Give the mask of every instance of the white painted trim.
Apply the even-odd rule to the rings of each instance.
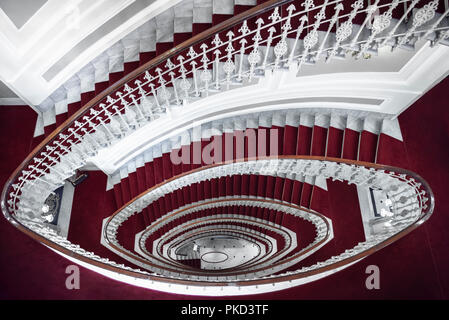
[[[383,134],[387,135],[400,141],[403,141],[403,139],[399,122],[397,118],[393,119],[384,119],[382,123],[381,132]]]
[[[409,62],[399,72],[372,72],[325,74],[296,77],[297,70],[293,68],[288,72],[267,73],[257,84],[234,89],[200,99],[173,111],[173,117],[165,115],[130,134],[111,147],[102,150],[91,160],[108,175],[146,149],[163,141],[169,135],[175,135],[205,122],[252,113],[259,114],[265,111],[289,109],[314,108],[316,113],[329,108],[389,114],[394,115],[422,95],[438,79],[449,71],[449,47],[430,48],[429,44],[425,43]],[[348,117],[348,128],[361,132],[363,123],[356,124],[351,122],[352,117]],[[301,114],[300,121],[301,125],[313,126],[313,115],[309,119]],[[246,127],[257,127],[257,119],[247,119]],[[381,101],[380,105],[370,101]]]
[[[58,226],[61,231],[60,236],[67,237],[69,229],[71,213],[75,188],[70,182],[66,181],[64,185],[62,196],[59,213],[58,220]]]
[[[114,16],[119,15],[121,11],[140,0],[126,0],[122,1],[110,0],[73,0],[70,5],[58,0],[49,0],[20,30],[7,28],[5,20],[12,24],[7,17],[0,17],[0,42],[2,46],[0,53],[0,79],[5,80],[11,88],[31,104],[38,105],[84,66],[105,50],[144,23],[167,9],[180,2],[182,0],[157,0],[127,20],[114,30],[110,30],[91,46],[78,55],[60,72],[49,83],[41,76],[62,57],[71,51],[73,47],[87,37]],[[73,18],[74,13],[78,12],[79,23],[75,30],[67,21]]]
[[[28,106],[22,99],[18,98],[0,98],[0,106]]]

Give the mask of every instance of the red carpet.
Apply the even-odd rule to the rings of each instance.
[[[89,171],[89,177],[75,188],[75,192],[73,202],[77,204],[72,207],[70,225],[68,235],[68,240],[75,244],[79,244],[82,248],[95,253],[103,257],[106,257],[118,263],[122,263],[127,265],[131,264],[110,251],[100,243],[102,220],[112,214],[115,210],[112,190],[106,193],[106,180],[107,176],[103,173],[99,171]]]
[[[349,129],[339,131],[304,127],[284,129],[280,142],[282,153],[324,155],[327,138],[328,144],[327,155],[368,161],[408,168],[416,172],[429,182],[436,199],[435,212],[429,221],[409,235],[351,267],[326,278],[303,286],[274,293],[241,297],[243,299],[449,299],[449,293],[449,215],[449,205],[447,201],[447,183],[449,179],[449,112],[447,105],[449,78],[443,81],[399,116],[404,143],[381,133],[380,137],[364,132],[360,133]],[[129,286],[103,277],[81,267],[81,290],[65,289],[65,268],[70,262],[27,237],[1,218],[0,229],[0,299],[167,299],[195,299],[195,297],[161,293]],[[215,196],[230,194],[258,194],[303,204],[330,216],[334,222],[335,239],[328,247],[344,251],[363,239],[355,187],[338,182],[328,182],[329,193],[322,192],[309,184],[286,180],[245,176],[233,179],[232,188],[228,188],[229,181],[215,179],[209,185],[198,184],[198,188],[187,195],[192,202],[205,196]],[[173,175],[165,159],[159,158],[153,163],[144,165],[148,170],[139,170],[124,180],[111,191],[105,192],[106,176],[99,172],[89,172],[89,178],[76,188],[69,239],[87,249],[121,263],[130,264],[116,256],[99,243],[102,218],[106,217],[137,193]],[[43,137],[32,140],[37,115],[28,107],[0,107],[0,143],[3,153],[0,169],[0,179],[2,187],[11,173]],[[191,34],[175,35],[174,43],[159,43],[154,52],[140,54],[140,62],[126,63],[124,72],[110,73],[108,82],[95,85],[95,92],[83,93],[81,101],[69,105],[67,114],[57,115],[56,122],[57,126],[97,94],[144,62],[176,45]],[[147,223],[172,208],[172,197],[166,197],[143,215],[146,220],[135,218],[126,222],[128,230],[141,229]],[[381,274],[381,290],[370,290],[365,289],[365,267],[372,264],[379,266]],[[253,215],[271,215],[270,220],[280,222],[273,212],[253,211]],[[232,17],[228,15],[213,15],[213,25]],[[209,28],[211,24],[195,24],[193,34]],[[132,248],[132,241],[127,234],[121,233],[120,238],[127,238],[125,246]],[[49,134],[56,125],[45,127],[45,135]],[[236,7],[235,14],[245,9]],[[287,144],[289,135],[294,143]],[[283,223],[288,224],[288,217]]]
[[[449,203],[447,199],[449,175],[448,165],[449,161],[449,119],[448,100],[449,78],[446,78],[399,117],[399,122],[402,128],[405,145],[411,168],[415,172],[419,174],[431,185],[436,201],[434,214],[421,231],[423,240],[429,243],[433,260],[436,267],[436,276],[439,280],[442,297],[449,300],[449,257],[448,253],[449,245],[449,236],[447,232],[449,228]]]

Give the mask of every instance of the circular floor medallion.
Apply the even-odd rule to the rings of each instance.
[[[228,259],[228,255],[224,253],[216,251],[212,251],[214,252],[209,252],[202,255],[201,258],[204,262],[211,263],[220,263],[225,261]]]

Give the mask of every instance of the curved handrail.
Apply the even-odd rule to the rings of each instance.
[[[25,170],[35,156],[43,151],[44,147],[56,139],[57,136],[66,130],[73,124],[84,116],[95,107],[100,105],[102,101],[112,93],[124,86],[130,81],[137,79],[149,70],[190,47],[197,44],[203,40],[212,38],[212,36],[269,10],[292,1],[288,0],[278,1],[272,0],[253,8],[190,39],[175,48],[148,62],[108,88],[85,105],[56,129],[37,146],[33,150],[17,168],[8,179],[2,191],[1,198],[1,206],[4,216],[16,227],[36,240],[69,256],[77,256],[78,259],[98,266],[121,273],[132,274],[134,275],[139,273],[126,270],[96,261],[87,258],[50,241],[44,237],[37,234],[22,224],[14,216],[9,210],[6,201],[13,184],[19,177],[21,172]],[[425,209],[424,213],[416,223],[400,232],[401,236],[411,231],[421,223],[428,219],[434,208],[434,198],[431,190],[425,181],[414,173],[403,169],[355,161],[350,161],[341,159],[322,157],[302,157],[302,159],[339,161],[340,162],[361,165],[382,170],[392,170],[413,177],[422,182],[425,192],[429,195],[430,201],[430,205]],[[384,241],[385,245],[379,244],[370,249],[371,251],[375,248],[381,248],[392,241]],[[396,239],[399,235],[387,240]],[[390,36],[383,38],[387,41]],[[262,279],[259,281],[266,281]]]
[[[352,4],[353,10],[349,13],[339,15],[342,0],[326,0],[323,4],[314,6],[312,1],[306,1],[302,4],[304,10],[292,13],[292,6],[287,7],[288,17],[280,17],[278,10],[280,6],[294,1],[288,0],[277,1],[271,0],[236,16],[190,39],[150,61],[95,97],[57,128],[35,148],[12,174],[5,184],[2,194],[2,202],[6,201],[12,185],[19,177],[20,172],[24,172],[25,167],[30,164],[32,159],[38,160],[37,154],[44,154],[43,148],[54,148],[48,154],[55,156],[57,150],[61,151],[57,157],[61,161],[64,154],[64,147],[69,143],[69,150],[73,145],[69,141],[76,140],[81,141],[76,136],[85,137],[80,135],[79,129],[84,132],[86,136],[102,127],[107,131],[106,144],[110,144],[115,137],[111,130],[112,123],[121,127],[120,119],[130,129],[129,124],[124,120],[121,112],[133,104],[125,99],[132,100],[138,112],[144,116],[133,94],[139,91],[141,104],[148,96],[152,96],[160,110],[159,99],[165,99],[167,103],[165,112],[169,113],[170,104],[165,82],[172,84],[176,95],[175,81],[173,77],[175,68],[182,75],[175,78],[181,81],[185,79],[186,73],[183,69],[183,62],[176,66],[170,62],[170,58],[189,48],[193,50],[193,45],[197,45],[202,41],[202,53],[188,54],[192,65],[197,60],[201,59],[206,91],[209,90],[207,84],[211,76],[208,68],[228,57],[224,67],[228,78],[219,80],[229,83],[230,79],[228,71],[232,73],[236,66],[225,65],[240,53],[241,57],[249,49],[253,48],[248,57],[251,67],[249,78],[254,72],[254,66],[261,57],[257,47],[263,42],[269,48],[272,42],[279,41],[273,49],[277,59],[269,64],[278,69],[281,60],[288,65],[293,57],[297,41],[304,29],[310,31],[304,38],[304,50],[298,57],[299,67],[306,62],[308,55],[314,54],[318,60],[322,52],[328,52],[328,58],[336,54],[337,49],[351,49],[355,44],[361,48],[359,54],[364,53],[373,41],[374,37],[363,40],[358,39],[363,28],[374,16],[373,8],[389,8],[388,13],[384,18],[392,22],[391,11],[401,3],[405,3],[410,0],[396,0],[391,3],[382,5],[376,5],[363,9],[363,1],[357,0]],[[415,34],[445,29],[445,27],[439,28],[438,24],[432,25],[431,29],[417,29],[414,24],[410,32],[395,34],[397,27],[401,22],[402,18],[387,36],[376,38],[386,43],[393,39],[408,37]],[[296,31],[296,39],[288,58],[280,59],[286,54],[287,48],[285,38],[295,30],[291,30],[291,18],[301,14],[301,24]],[[263,27],[256,20],[257,29],[249,30],[246,21],[271,9],[275,8],[269,19],[273,22]],[[349,38],[348,25],[352,29],[352,21],[358,13],[362,13],[365,17],[363,24],[349,45],[342,45],[343,40]],[[342,18],[346,21],[338,27],[337,33],[347,34],[345,39],[337,36],[337,41],[334,46],[325,47],[326,38],[336,23]],[[42,171],[50,170],[54,163],[47,154],[30,172],[38,173],[36,180],[42,175]],[[228,41],[224,42],[217,38],[218,33],[235,26],[241,22],[240,36],[228,35]],[[318,45],[317,30],[323,24],[329,24],[325,37],[317,50],[312,51],[312,47]],[[303,25],[307,20],[306,14],[314,10],[318,11],[313,24]],[[332,5],[336,5],[336,12],[330,19],[325,19],[325,10]],[[160,75],[152,76],[148,73],[150,69],[160,65],[163,61],[167,62],[164,72],[159,68],[152,70]],[[139,79],[145,72],[145,84],[151,88],[147,93],[139,84]],[[228,46],[224,50],[225,44],[229,44],[233,52],[218,59],[216,53],[221,54],[221,50],[228,51]],[[207,50],[206,40],[210,40],[215,33],[215,37],[211,43],[222,42],[211,49]],[[159,81],[162,97],[157,98],[153,83]],[[264,27],[269,34],[268,39],[260,41],[261,31]],[[254,44],[245,48],[245,38],[253,36]],[[243,58],[240,58],[240,65],[238,74],[232,76],[238,80],[242,75],[242,66]],[[426,15],[424,20],[417,25],[425,27],[432,15]],[[375,29],[372,35],[380,34],[388,24]],[[274,26],[282,26],[280,34],[273,36]],[[207,55],[216,54],[216,61],[208,62]],[[265,53],[264,63],[257,68],[265,68],[268,54],[268,49]],[[97,114],[103,114],[108,117],[109,123],[105,124],[102,118]],[[233,50],[232,43],[237,43],[241,46],[241,50]],[[416,3],[412,1],[407,12],[411,10]],[[193,76],[196,88],[195,71],[189,71]],[[4,216],[10,221],[8,208]],[[134,81],[134,88],[128,86],[129,81]],[[129,93],[124,95],[121,91],[116,91],[121,88]],[[171,83],[163,79],[171,75]],[[421,8],[414,14],[421,17]],[[435,13],[435,7],[425,9]],[[112,118],[119,115],[119,121]],[[81,119],[86,120],[85,123],[77,121]],[[111,97],[112,93],[116,96],[115,100]],[[109,105],[102,103],[106,99]],[[89,110],[92,117],[86,115]],[[112,109],[116,110],[114,114],[111,114]],[[17,192],[14,198],[14,204],[17,197]],[[198,88],[194,89],[198,95]],[[175,98],[179,104],[179,97]],[[56,141],[57,137],[63,141]],[[120,103],[123,107],[117,107]],[[24,178],[28,178],[29,174]]]
[[[329,161],[372,168],[389,172],[393,172],[400,175],[407,175],[422,184],[422,188],[425,192],[429,199],[429,205],[425,206],[422,203],[423,212],[420,217],[415,223],[401,231],[393,237],[397,239],[399,234],[403,236],[428,219],[433,211],[434,207],[434,198],[431,190],[427,183],[418,175],[408,170],[395,167],[360,161],[328,157],[312,156],[300,156],[294,155],[292,156],[258,157],[252,158],[246,158],[242,161],[280,159],[299,159],[308,160]],[[106,226],[123,210],[128,207],[141,198],[164,185],[187,175],[205,170],[209,168],[217,167],[222,165],[237,162],[235,160],[213,164],[194,169],[190,171],[179,174],[162,182],[143,192],[126,203],[109,217],[106,223]],[[105,240],[107,241],[108,245],[125,255],[129,255],[120,248],[116,246],[110,241],[109,242],[105,227],[103,231]],[[380,245],[386,242],[391,243],[387,240],[373,247],[384,248]],[[291,203],[287,205],[297,208],[300,208]],[[162,221],[169,218],[168,216],[164,216]],[[261,201],[272,201],[266,199],[264,200],[258,199]],[[164,269],[159,266],[154,265],[154,267]],[[147,261],[146,261],[147,265],[153,265]],[[369,255],[373,252],[371,247]],[[143,259],[141,262],[145,262]],[[304,210],[304,208],[299,209]]]
[[[151,229],[155,228],[159,225],[161,225],[172,218],[182,215],[194,208],[206,205],[223,203],[237,201],[246,201],[280,205],[285,207],[289,207],[294,209],[299,210],[299,207],[291,203],[287,204],[273,199],[256,199],[240,197],[239,198],[227,197],[227,198],[218,200],[208,199],[203,202],[190,204],[184,208],[179,208],[170,213],[164,215],[149,226],[143,231],[143,235]],[[327,241],[330,236],[329,227],[328,223],[322,214],[309,210],[305,208],[301,208],[300,210],[314,216],[318,217],[326,226],[327,231],[325,236],[315,244],[303,251],[302,254],[314,249]],[[104,233],[104,237],[110,246],[126,255],[128,254],[109,241],[108,235]],[[274,227],[267,223],[258,222],[261,226],[270,227]],[[197,222],[185,225],[186,228],[202,222]],[[284,249],[278,252],[273,256],[281,255]],[[139,245],[140,250],[145,251],[140,242]],[[115,215],[120,211],[116,211],[113,215]],[[110,221],[113,217],[112,215],[110,219],[107,220]],[[231,220],[235,218],[228,218]]]
[[[55,139],[57,135],[69,128],[71,124],[85,116],[90,109],[97,105],[109,95],[129,82],[136,79],[150,69],[162,63],[168,59],[196,44],[203,40],[208,39],[212,36],[222,31],[230,28],[246,20],[261,14],[275,7],[294,1],[295,0],[270,0],[261,4],[239,14],[210,28],[187,40],[177,46],[154,58],[131,72],[127,75],[104,90],[88,102],[60,125],[41,142],[35,147],[10,176],[4,186],[1,197],[2,204],[5,201],[7,193],[14,181],[18,178],[19,174],[34,157],[42,151],[45,146]],[[2,206],[2,210],[5,217],[10,221],[8,206]]]
[[[259,253],[258,257],[253,258],[244,263],[234,267],[228,268],[227,267],[227,271],[236,269],[241,268],[252,263],[252,262],[256,262],[264,259],[264,256],[260,256],[260,245],[255,242],[246,238],[257,237],[253,234],[249,235],[239,230],[235,230],[231,229],[231,230],[221,227],[216,228],[208,229],[204,232],[200,231],[189,235],[189,239],[196,239],[211,235],[215,235],[220,234],[220,235],[229,234],[240,237],[251,242],[255,245],[257,245],[259,249]],[[177,243],[171,244],[168,249],[168,251],[173,250],[174,247],[180,244],[178,243],[186,239],[181,240]],[[175,260],[169,257],[170,261],[177,262],[179,260]],[[265,253],[267,254],[271,253],[271,247],[270,251]],[[259,238],[259,241],[263,239]]]
[[[185,225],[185,228],[188,229],[193,226],[202,224],[203,222],[198,221],[196,222],[192,222]],[[247,223],[251,222],[251,220],[247,220],[231,218],[220,218],[220,220],[224,220],[222,221],[228,220],[230,221],[235,220],[244,221]],[[271,226],[267,223],[259,223],[258,225],[265,227],[270,227],[272,228],[279,229],[272,226]],[[277,252],[276,255],[281,255],[286,248],[285,248],[282,250]],[[113,244],[109,242],[109,245],[115,247],[113,248],[117,250],[120,248],[118,248]],[[125,254],[127,253],[122,250],[119,250],[123,253]],[[139,245],[141,250],[142,250],[142,248],[139,243]],[[162,260],[158,259],[156,259],[160,261]],[[207,274],[202,273],[205,275]]]
[[[383,248],[409,233],[415,229],[429,218],[434,209],[434,196],[427,182],[418,175],[408,170],[395,167],[360,161],[328,157],[308,156],[283,156],[284,158],[310,160],[328,161],[344,163],[350,165],[362,166],[409,176],[420,183],[429,200],[427,206],[423,208],[421,215],[414,223],[393,236],[377,244],[362,252],[329,265],[305,272],[294,274],[282,274],[261,279],[250,279],[243,281],[239,280],[234,284],[244,286],[263,284],[282,281],[290,281],[306,277],[344,266],[361,259]],[[120,267],[92,259],[72,251],[34,232],[14,219],[14,225],[20,230],[35,240],[65,255],[100,268],[136,278],[186,285],[223,286],[227,286],[227,282],[218,281],[212,282],[168,278],[163,276],[130,270],[126,270]],[[207,168],[223,165],[223,163],[219,164],[213,164],[192,170],[191,172],[183,173],[155,186],[132,199],[115,212],[114,215],[124,208],[128,206],[150,191],[174,179],[177,179],[187,174]],[[258,158],[248,158],[243,161],[254,160]],[[2,203],[2,209],[4,209],[4,203]],[[271,157],[265,157],[262,159],[267,159]]]
[[[194,230],[193,226],[204,224],[208,224],[207,220],[203,222],[193,222],[186,225],[186,229],[190,231]],[[228,221],[235,220],[236,220],[248,223],[253,221],[247,220],[231,218],[223,218],[217,219],[219,218],[215,218],[212,220],[220,220],[225,221],[230,220]],[[203,272],[201,273],[206,276],[209,275],[215,275],[213,274],[217,272],[214,270],[209,270],[210,274]],[[280,251],[276,252],[276,256],[281,254],[289,248],[284,248]],[[268,225],[269,224],[263,223],[259,223],[259,225],[267,227]],[[225,271],[228,272],[233,270],[229,269]],[[170,263],[171,265],[175,267],[174,263]],[[193,228],[192,230],[188,229],[192,227]],[[276,229],[277,229],[272,226],[270,227]],[[222,271],[224,270],[220,270],[220,272]],[[140,249],[142,250],[141,246]],[[235,272],[234,274],[231,275],[235,275]],[[280,229],[279,229],[279,230],[283,231]]]

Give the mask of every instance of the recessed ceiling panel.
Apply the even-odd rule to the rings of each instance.
[[[17,95],[8,87],[1,81],[0,82],[0,98],[17,98]]]
[[[0,0],[0,7],[14,24],[19,30],[48,0]]]

